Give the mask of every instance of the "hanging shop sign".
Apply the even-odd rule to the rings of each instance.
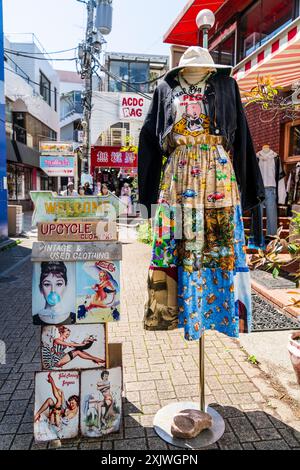
[[[122,147],[111,146],[94,146],[91,150],[91,164],[92,168],[137,168],[138,160],[138,156],[136,152],[130,151],[122,151]]]
[[[60,155],[64,156],[73,155],[74,153],[74,144],[69,142],[55,142],[52,141],[48,142],[40,142],[39,150],[40,150],[41,155]]]
[[[127,119],[129,120],[144,121],[146,113],[146,99],[138,95],[131,95],[126,93],[126,95],[121,95],[120,97],[119,116],[121,120]]]
[[[64,242],[83,241],[116,241],[118,237],[117,230],[117,226],[116,222],[110,221],[103,221],[95,222],[97,221],[83,222],[77,221],[67,222],[42,223],[38,224],[38,241],[59,241]]]
[[[58,196],[50,191],[31,191],[30,195],[35,207],[32,219],[32,225],[42,222],[53,222],[58,220],[71,219],[87,219],[92,218],[114,220],[124,211],[126,207],[121,200],[111,193],[106,196],[86,196],[76,197]]]
[[[74,177],[76,170],[76,160],[74,157],[62,156],[53,156],[50,155],[46,156],[40,156],[40,167],[48,176],[53,177]]]

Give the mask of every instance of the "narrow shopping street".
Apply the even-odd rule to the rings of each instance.
[[[109,325],[109,343],[122,343],[122,357],[124,372],[123,421],[121,432],[101,439],[82,439],[63,442],[63,449],[112,449],[116,450],[139,449],[167,449],[168,445],[155,435],[152,425],[155,413],[164,405],[180,401],[199,401],[198,346],[196,342],[187,343],[180,332],[147,332],[142,329],[143,307],[146,291],[146,278],[150,253],[150,247],[137,242],[123,244],[121,319],[119,323]],[[300,449],[300,406],[288,397],[257,365],[251,364],[247,359],[251,351],[245,352],[237,341],[215,332],[207,332],[205,340],[206,374],[206,401],[221,413],[226,423],[225,433],[219,442],[210,448],[217,449]],[[0,278],[0,297],[7,300],[1,302],[1,338],[7,346],[6,364],[0,366],[0,422],[0,449],[42,449],[50,446],[46,443],[34,443],[32,422],[33,406],[34,372],[41,370],[39,328],[32,326],[31,313],[31,263],[28,259],[17,269],[12,271],[9,277]]]

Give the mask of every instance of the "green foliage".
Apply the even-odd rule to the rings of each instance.
[[[249,357],[248,355],[247,361],[255,365],[257,365],[260,363],[257,360],[255,355],[250,355]]]
[[[144,243],[150,245],[153,243],[153,235],[151,225],[151,223],[147,222],[145,222],[140,225],[139,226],[137,230],[137,238],[139,242]]]

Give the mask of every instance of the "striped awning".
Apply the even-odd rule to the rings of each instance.
[[[233,76],[237,79],[241,92],[250,92],[257,84],[258,78],[267,77],[271,79],[273,86],[290,87],[292,83],[300,81],[300,18],[296,20],[258,49],[248,57],[233,70]]]

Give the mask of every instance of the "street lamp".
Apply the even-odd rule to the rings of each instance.
[[[214,26],[215,22],[215,16],[213,12],[211,10],[207,9],[202,9],[198,14],[196,19],[196,23],[198,28],[198,43],[200,46],[200,38],[201,30],[203,33],[203,47],[207,49],[208,49],[208,31]]]

